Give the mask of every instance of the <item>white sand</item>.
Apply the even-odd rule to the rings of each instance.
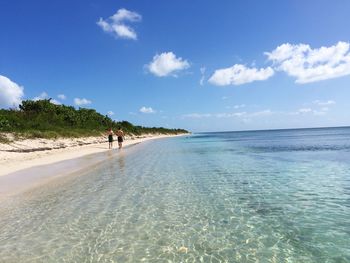
[[[102,137],[93,137],[73,139],[58,139],[54,140],[42,139],[36,139],[30,140],[28,139],[10,143],[11,144],[0,144],[0,176],[6,175],[30,168],[55,163],[80,157],[95,153],[109,151],[106,135]],[[128,138],[127,137],[122,146],[126,146],[146,141],[146,140],[170,137],[166,135],[149,135],[140,137]],[[118,143],[116,141],[112,144],[114,149],[118,147]],[[42,150],[46,148],[52,148],[49,150]],[[17,152],[19,151],[29,151],[27,152]],[[18,151],[16,152],[10,152],[12,151]]]

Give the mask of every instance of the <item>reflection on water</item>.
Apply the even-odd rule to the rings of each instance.
[[[189,138],[176,138],[156,141],[130,149],[112,153],[106,162],[81,175],[62,178],[45,186],[0,203],[0,262],[316,262],[350,262],[350,250],[348,244],[350,237],[350,178],[349,147],[350,129],[337,129],[299,130],[260,132],[203,134]]]
[[[125,166],[125,154],[123,150],[121,150],[117,158],[118,163],[118,167],[121,174],[125,173],[124,172]]]

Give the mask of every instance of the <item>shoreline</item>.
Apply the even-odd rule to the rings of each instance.
[[[105,138],[103,142],[89,144],[81,146],[73,146],[64,148],[41,151],[23,152],[4,152],[12,155],[6,159],[3,158],[4,151],[0,151],[0,201],[4,198],[16,195],[43,185],[57,178],[81,173],[85,170],[95,166],[120,153],[127,153],[130,147],[145,142],[158,139],[184,136],[185,134],[177,135],[162,135],[144,136],[141,138],[136,138],[125,140],[123,144],[123,148],[127,148],[120,151],[117,148],[117,141],[113,149],[108,149],[108,143]]]
[[[0,177],[9,175],[20,171],[38,166],[46,165],[81,157],[96,153],[107,152],[111,150],[108,147],[108,143],[105,137],[89,137],[85,138],[63,139],[53,140],[43,139],[25,140],[10,144],[1,144],[0,159]],[[147,135],[136,138],[129,138],[124,141],[123,147],[144,142],[149,140],[172,137],[181,136],[184,134],[180,134],[178,135]],[[113,150],[117,150],[118,144],[115,140],[113,146]]]

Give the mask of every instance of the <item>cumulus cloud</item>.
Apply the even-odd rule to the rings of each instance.
[[[67,97],[63,94],[61,94],[57,95],[58,98],[62,100],[65,100],[66,98]]]
[[[274,75],[274,71],[271,67],[256,69],[258,68],[248,68],[244,65],[240,64],[235,64],[233,67],[226,68],[215,70],[214,74],[208,79],[210,83],[218,86],[237,85],[248,83],[255,81],[261,80],[265,80],[269,78]]]
[[[137,22],[141,20],[142,18],[142,16],[136,12],[130,11],[126,9],[122,8],[121,8],[110,18],[117,23],[120,23],[126,21]]]
[[[273,62],[275,69],[287,73],[288,75],[296,78],[296,83],[308,83],[350,75],[350,55],[349,48],[350,46],[348,42],[339,42],[332,46],[313,49],[308,44],[299,44],[295,45],[287,43],[281,45],[271,52],[265,52],[269,60]]]
[[[146,107],[144,106],[140,108],[139,111],[139,112],[148,114],[151,113],[155,113],[156,111],[150,107]]]
[[[88,105],[92,103],[91,101],[85,98],[74,98],[74,101],[75,105],[79,106]]]
[[[121,24],[119,25],[115,25],[113,28],[117,35],[122,38],[131,39],[136,40],[137,38],[136,32],[129,26]]]
[[[12,81],[8,78],[4,76],[0,75],[0,108],[16,107],[20,104],[24,95],[23,88],[16,83]]]
[[[153,60],[146,66],[151,73],[159,77],[163,77],[171,75],[176,76],[174,73],[188,68],[190,67],[190,65],[188,61],[181,58],[181,57],[177,58],[175,54],[172,52],[165,52],[160,54],[156,54],[153,58]]]
[[[125,22],[138,22],[142,20],[142,16],[136,12],[130,11],[126,9],[123,8],[118,10],[115,14],[110,17],[106,19],[100,18],[98,22],[97,23],[98,27],[99,25],[103,31],[110,33],[115,36],[119,38],[137,40],[137,34],[133,28],[128,25],[125,24]]]
[[[114,114],[114,112],[112,111],[108,111],[107,114],[109,116],[113,116]]]

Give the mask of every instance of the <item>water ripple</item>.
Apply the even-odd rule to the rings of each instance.
[[[64,178],[16,197],[0,204],[0,262],[350,262],[350,251],[348,247],[350,236],[350,163],[336,161],[328,155],[327,159],[304,151],[289,150],[282,157],[280,151],[269,151],[268,144],[256,151],[250,145],[228,138],[238,135],[225,133],[191,138],[176,138],[136,146],[138,150],[126,155],[121,154],[83,174]],[[289,140],[276,148],[281,149],[288,148],[292,135],[289,131]],[[344,149],[336,146],[328,150],[337,154]],[[256,135],[265,141],[272,134]],[[317,134],[308,134],[307,138],[314,138]],[[318,153],[325,148],[311,150]],[[286,135],[280,134],[279,139]]]

